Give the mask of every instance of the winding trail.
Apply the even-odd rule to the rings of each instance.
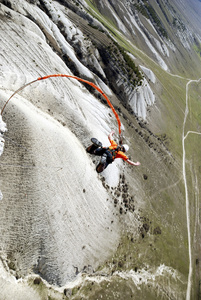
[[[193,270],[192,263],[192,245],[191,238],[190,219],[190,206],[188,194],[188,188],[186,176],[186,163],[185,165],[186,159],[185,144],[185,140],[191,132],[191,134],[196,134],[201,135],[201,132],[189,131],[185,134],[185,128],[187,117],[189,112],[188,105],[188,101],[189,85],[193,82],[197,82],[198,84],[200,80],[201,82],[201,78],[197,80],[189,80],[186,86],[186,104],[184,120],[183,125],[182,141],[183,155],[183,175],[185,190],[186,210],[187,227],[188,239],[189,262],[189,268],[188,281],[186,295],[186,300],[190,300],[191,293],[192,279]]]

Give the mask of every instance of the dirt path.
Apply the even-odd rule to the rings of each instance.
[[[189,112],[188,105],[188,100],[189,86],[192,82],[196,82],[198,83],[201,79],[201,78],[197,80],[189,80],[186,86],[186,106],[184,119],[183,126],[182,142],[183,150],[183,177],[185,188],[186,209],[186,211],[187,229],[188,235],[188,239],[189,259],[189,268],[188,281],[186,295],[186,300],[190,300],[191,293],[192,279],[193,272],[192,259],[192,249],[191,232],[190,225],[191,221],[190,214],[190,206],[188,192],[188,187],[186,175],[186,158],[185,145],[185,141],[189,134],[194,134],[201,135],[201,133],[200,132],[188,131],[185,135],[185,128],[187,117]]]

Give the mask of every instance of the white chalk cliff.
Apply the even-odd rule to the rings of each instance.
[[[184,192],[181,177],[181,152],[177,128],[170,138],[169,129],[181,127],[184,107],[180,108],[176,101],[184,101],[176,96],[185,95],[186,79],[178,76],[172,94],[165,94],[175,79],[169,74],[175,48],[172,41],[162,40],[149,21],[144,17],[133,19],[133,12],[130,6],[124,6],[119,2],[117,11],[108,1],[101,1],[100,5],[109,17],[111,12],[118,25],[119,35],[133,42],[132,38],[147,46],[147,54],[136,47],[136,57],[132,56],[133,61],[138,65],[144,77],[141,85],[132,89],[129,85],[126,91],[128,103],[122,103],[110,85],[98,50],[88,53],[94,45],[76,24],[72,20],[74,16],[68,5],[80,7],[79,13],[87,14],[90,10],[90,1],[69,1],[65,6],[65,1],[37,1],[0,1],[0,105],[1,109],[12,94],[22,86],[42,76],[53,74],[66,74],[77,75],[95,83],[110,98],[121,118],[124,140],[130,147],[129,157],[134,161],[140,160],[142,165],[138,168],[118,160],[108,167],[101,175],[96,173],[96,165],[99,160],[86,152],[86,147],[90,145],[91,136],[98,138],[105,146],[109,146],[108,135],[114,129],[116,134],[114,138],[118,141],[118,130],[117,121],[109,106],[106,105],[100,95],[94,93],[77,80],[59,77],[36,81],[13,96],[0,117],[0,299],[30,300],[57,299],[82,299],[71,291],[77,286],[82,287],[92,282],[115,297],[115,287],[108,291],[104,286],[104,282],[129,282],[132,287],[117,291],[122,298],[121,291],[134,296],[137,290],[140,297],[144,297],[142,285],[146,287],[147,294],[151,285],[153,298],[156,294],[165,299],[181,299],[185,296],[188,273],[179,258],[175,258],[177,250],[173,245],[174,255],[170,254],[170,244],[176,234],[178,243],[186,245],[185,216],[185,210],[181,215],[173,210],[182,210]],[[167,126],[172,106],[166,106],[170,95],[176,98],[174,122]],[[101,18],[96,18],[96,10],[89,20],[102,29]],[[186,48],[192,41],[192,32],[185,36]],[[188,251],[180,248],[178,252],[188,259]],[[79,57],[73,46],[79,44],[82,52]],[[95,299],[89,290],[89,298],[83,293],[83,299]],[[175,222],[175,233],[168,229]],[[125,19],[121,16],[120,11],[126,12]],[[150,26],[150,34],[148,37],[146,26]],[[166,250],[163,244],[167,240],[168,245]],[[104,28],[108,35],[110,26]],[[179,39],[185,40],[180,31]],[[93,65],[94,69],[88,68],[86,64]],[[152,114],[146,115],[150,107]],[[181,121],[178,125],[177,112]],[[165,144],[167,129],[168,143]],[[41,291],[36,287],[43,284]],[[96,295],[101,295],[97,287]],[[169,87],[165,88],[165,79]],[[129,104],[130,114],[126,109]],[[127,270],[120,269],[124,265]],[[82,58],[83,52],[87,59]]]

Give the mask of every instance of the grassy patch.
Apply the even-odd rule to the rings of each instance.
[[[196,53],[198,54],[199,58],[201,58],[201,44],[200,43],[198,44],[198,43],[193,45],[195,46],[193,47]]]
[[[155,26],[158,31],[163,37],[168,38],[168,34],[163,25],[159,17],[153,7],[146,1],[145,0],[143,4],[141,3],[134,4],[134,7],[143,15],[147,18],[151,20],[154,25],[155,23]]]

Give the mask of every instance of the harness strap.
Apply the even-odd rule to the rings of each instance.
[[[114,160],[117,154],[117,153],[120,149],[120,147],[118,146],[114,149],[109,148],[112,146],[108,147],[108,151],[112,154],[113,161]]]

